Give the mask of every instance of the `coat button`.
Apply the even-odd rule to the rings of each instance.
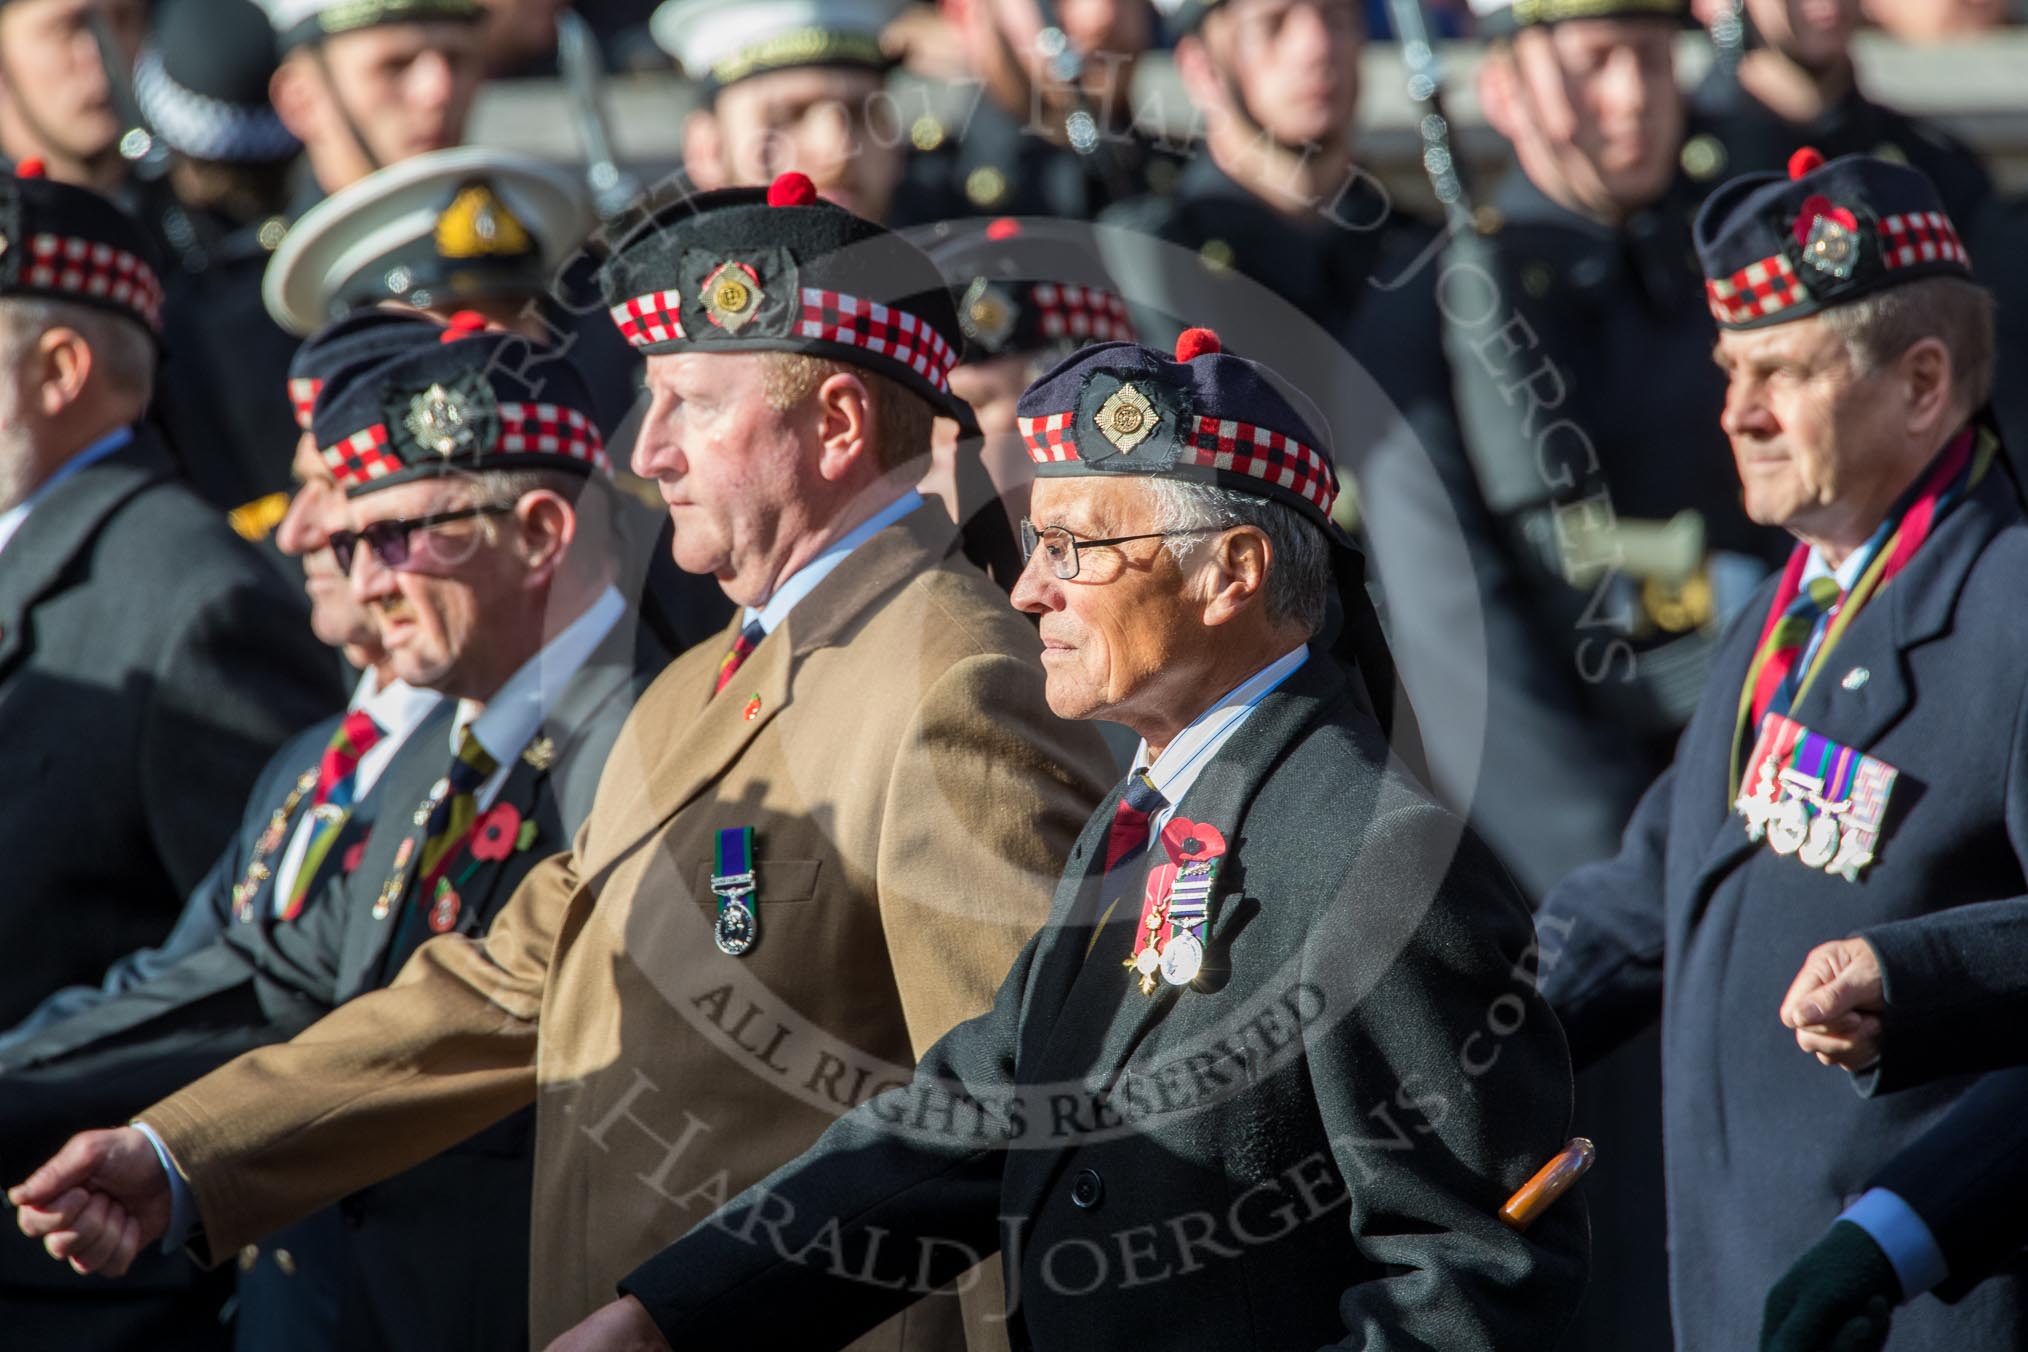
[[[1081,1169],[1074,1175],[1070,1191],[1071,1200],[1076,1207],[1086,1210],[1096,1209],[1103,1200],[1104,1190],[1103,1180],[1095,1170]]]
[[[277,1266],[285,1277],[293,1277],[297,1271],[297,1265],[292,1254],[287,1249],[277,1249],[273,1255]]]

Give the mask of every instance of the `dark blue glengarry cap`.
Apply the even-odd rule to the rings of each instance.
[[[264,11],[251,0],[171,0],[157,9],[148,46],[141,52],[134,69],[134,93],[143,116],[169,146],[187,156],[212,162],[270,163],[291,158],[302,146],[282,122],[269,100],[269,83],[277,65],[274,35]]]
[[[111,201],[90,190],[47,179],[40,159],[24,159],[9,176],[0,176],[0,296],[34,297],[92,306],[132,319],[153,335],[160,336],[162,293],[155,251],[140,227]]]
[[[577,370],[554,349],[517,334],[479,329],[484,320],[469,311],[454,318],[437,343],[408,350],[377,363],[357,363],[330,376],[315,404],[311,432],[338,484],[352,497],[417,479],[490,470],[547,469],[611,475],[611,468],[594,420],[592,396]]]
[[[1179,337],[1174,358],[1138,343],[1104,343],[1075,353],[1031,385],[1017,404],[1018,425],[1039,476],[1118,473],[1208,483],[1284,503],[1333,532],[1329,517],[1339,489],[1327,447],[1262,365],[1221,351],[1216,335],[1205,329],[1188,329]]]
[[[311,430],[315,402],[328,381],[350,366],[376,364],[411,348],[439,343],[445,326],[420,315],[396,310],[373,309],[359,312],[322,329],[300,345],[291,360],[288,376],[288,395],[300,429]]]
[[[1100,256],[1089,226],[1075,221],[998,219],[987,222],[972,220],[942,223],[916,235],[957,296],[957,318],[968,343],[969,361],[1009,355],[1058,354],[1096,342],[1135,341],[1137,336],[1126,304]]]
[[[950,292],[932,261],[902,236],[821,200],[806,176],[788,172],[767,189],[731,189],[699,194],[667,206],[622,238],[602,273],[611,317],[629,344],[646,353],[795,351],[844,362],[882,375],[920,396],[967,432],[976,431],[970,407],[951,393],[949,375],[964,344]]]
[[[1791,157],[1788,174],[1746,175],[1726,183],[1706,200],[1694,223],[1694,239],[1705,275],[1710,308],[1722,329],[1745,330],[1798,319],[1895,285],[1940,275],[1972,280],[1969,257],[1931,182],[1915,168],[1860,154],[1829,161],[1807,146]]]

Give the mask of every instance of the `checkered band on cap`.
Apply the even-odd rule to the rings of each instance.
[[[311,428],[314,405],[323,383],[321,379],[310,377],[292,377],[287,382],[288,396],[299,428],[306,431]]]
[[[914,314],[836,291],[802,288],[802,319],[795,331],[802,337],[848,344],[905,364],[942,393],[949,394],[948,374],[958,356],[940,332]]]
[[[1292,492],[1328,516],[1338,494],[1329,461],[1314,448],[1274,430],[1246,422],[1199,415],[1195,419],[1176,464],[1245,475]],[[1072,430],[1074,410],[1018,419],[1018,426],[1034,463],[1043,464],[1080,459]]]
[[[842,292],[806,287],[801,291],[801,317],[793,330],[796,336],[850,345],[905,364],[942,393],[949,393],[948,374],[958,355],[940,332],[914,314]],[[610,314],[628,344],[637,347],[685,338],[678,292],[666,290],[641,295],[611,307]]]
[[[1073,410],[1039,417],[1017,417],[1017,426],[1035,463],[1060,462],[1079,458],[1070,430],[1075,415]]]
[[[1967,268],[1971,266],[1969,256],[1949,218],[1939,210],[1885,216],[1879,223],[1882,261],[1890,269],[1943,260],[1956,262]]]
[[[29,257],[20,274],[21,285],[110,301],[133,311],[158,333],[161,326],[162,287],[151,267],[134,254],[110,245],[80,238],[38,232],[29,242]]]
[[[350,488],[399,471],[405,467],[400,458],[388,450],[389,434],[386,425],[377,423],[320,452],[339,487]]]
[[[680,296],[675,290],[664,290],[643,295],[610,307],[609,314],[625,339],[631,346],[638,347],[674,340],[683,340],[686,336],[680,317]]]
[[[578,409],[550,403],[501,402],[498,406],[500,435],[487,454],[510,456],[519,453],[538,453],[561,456],[586,463],[610,477],[612,470],[600,436],[590,419]],[[340,488],[348,489],[408,468],[398,455],[389,450],[389,431],[384,423],[377,423],[320,452]]]
[[[1777,313],[1808,297],[1807,289],[1786,256],[1778,254],[1755,262],[1724,279],[1706,279],[1706,291],[1712,315],[1721,323],[1737,323]]]
[[[611,466],[598,431],[586,414],[574,408],[550,403],[501,402],[498,406],[501,434],[495,449],[500,453],[535,452],[565,456],[588,463],[610,476]]]
[[[1038,310],[1038,325],[1042,334],[1048,337],[1070,337],[1100,341],[1135,341],[1136,335],[1125,302],[1120,296],[1099,288],[1039,282],[1030,291]]]

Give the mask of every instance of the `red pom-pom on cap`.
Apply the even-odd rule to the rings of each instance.
[[[1787,164],[1788,174],[1791,180],[1797,180],[1821,167],[1827,161],[1821,151],[1811,146],[1805,146],[1796,150],[1790,157]]]
[[[985,237],[991,241],[1001,241],[1018,236],[1022,232],[1019,221],[1010,217],[1002,217],[992,221],[985,228]]]
[[[773,207],[796,206],[809,206],[817,203],[818,195],[814,183],[807,175],[790,170],[776,177],[767,190],[767,203]]]
[[[1179,335],[1175,350],[1175,359],[1180,362],[1187,362],[1198,356],[1222,352],[1222,344],[1217,334],[1208,328],[1194,327],[1185,330]]]
[[[455,313],[449,320],[440,337],[440,343],[447,344],[486,331],[487,323],[485,317],[476,311],[464,310]]]
[[[43,158],[30,156],[19,161],[14,170],[16,177],[39,179],[46,176],[46,166]]]

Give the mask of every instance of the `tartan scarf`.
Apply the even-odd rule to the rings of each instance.
[[[1997,452],[1997,438],[1970,425],[1954,436],[1861,548],[1862,564],[1850,593],[1841,591],[1833,577],[1818,577],[1805,587],[1802,583],[1811,548],[1799,543],[1789,558],[1739,696],[1727,797],[1728,805],[1738,793],[1742,745],[1768,714],[1786,715],[1801,700],[1857,614],[1910,561],[1935,528],[1936,523],[1980,482]]]

